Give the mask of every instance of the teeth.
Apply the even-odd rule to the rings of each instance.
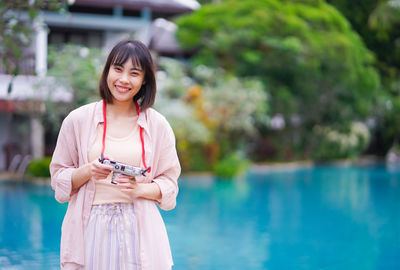
[[[131,89],[129,88],[124,88],[117,86],[115,86],[119,91],[123,92],[127,92]]]

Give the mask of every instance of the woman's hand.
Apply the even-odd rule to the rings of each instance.
[[[95,180],[101,180],[107,178],[110,173],[112,169],[113,168],[109,165],[107,165],[100,163],[98,159],[96,159],[89,163],[89,168],[90,176]]]
[[[116,181],[122,192],[126,193],[133,199],[137,198],[142,196],[141,191],[141,184],[139,184],[137,183],[135,178],[133,177],[121,174],[116,180]]]
[[[158,200],[160,200],[162,195],[159,186],[155,182],[147,183],[137,183],[137,182],[134,177],[126,176],[127,175],[122,175],[117,179],[115,180],[117,181],[119,188],[120,186],[122,192],[129,194],[129,195],[132,199],[141,198],[157,201]]]
[[[81,186],[91,179],[92,176],[95,180],[105,179],[110,173],[112,168],[111,166],[102,164],[96,159],[97,160],[95,160],[80,167],[74,170],[74,171],[71,178],[72,183],[71,194],[72,194],[78,191]]]

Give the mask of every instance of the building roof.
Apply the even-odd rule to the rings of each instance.
[[[119,6],[126,10],[141,10],[147,8],[153,11],[163,12],[170,13],[174,13],[178,14],[191,12],[199,8],[200,8],[200,4],[195,0],[75,0],[74,5],[79,6],[94,7],[109,8],[113,8]]]
[[[57,84],[56,79],[51,77],[41,78],[37,76],[25,75],[19,75],[12,79],[12,75],[0,74],[0,112],[29,113],[37,113],[41,114],[45,112],[45,106],[44,102],[49,99],[54,102],[65,103],[69,103],[73,101],[73,96],[72,92]],[[9,94],[8,92],[9,83],[12,81],[12,90]]]
[[[11,93],[8,93],[9,82],[10,83],[12,79],[11,75],[4,74],[0,74],[0,100],[17,100],[21,101],[26,100],[33,100],[44,101],[50,99],[55,102],[71,102],[73,98],[72,92],[59,85],[55,80],[55,78],[49,77],[41,78],[37,76],[25,75],[19,75],[14,78],[12,82],[12,89]],[[46,87],[49,85],[52,85],[51,91],[49,91],[50,87]],[[58,87],[54,87],[55,84]]]
[[[149,46],[150,49],[154,50],[163,55],[172,55],[183,54],[182,50],[177,41],[175,35],[178,26],[174,23],[166,20],[162,18],[158,18],[152,23],[151,30],[151,38]]]

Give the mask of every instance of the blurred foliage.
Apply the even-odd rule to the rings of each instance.
[[[183,168],[187,170],[211,170],[215,164],[240,150],[246,150],[247,142],[259,136],[256,126],[266,126],[268,122],[267,111],[268,107],[267,100],[263,84],[259,81],[254,79],[246,79],[240,80],[226,73],[221,69],[215,69],[204,66],[191,67],[174,60],[166,58],[161,58],[159,64],[163,71],[158,72],[157,78],[159,91],[155,106],[170,122],[177,139],[177,146]]]
[[[373,138],[372,151],[378,154],[385,154],[389,149],[400,137],[400,120],[399,116],[400,106],[400,6],[400,0],[355,0],[351,1],[339,0],[330,0],[329,2],[340,10],[347,18],[357,32],[361,35],[367,46],[376,56],[377,61],[376,65],[380,73],[384,91],[376,97],[378,102],[376,107],[373,112],[373,116],[376,121],[376,127],[374,131]]]
[[[396,144],[400,137],[400,56],[400,0],[392,0],[390,1],[381,1],[376,8],[370,15],[369,20],[369,26],[376,34],[375,42],[379,45],[377,52],[380,61],[379,66],[382,75],[385,88],[385,96],[381,97],[381,112],[383,112],[383,119],[379,123],[384,131],[384,138],[392,143],[390,144]]]
[[[368,35],[372,33],[370,28],[368,25],[369,18],[371,13],[375,10],[377,6],[383,0],[355,0],[351,1],[343,0],[327,0],[328,3],[334,6],[345,16],[356,31],[363,37],[368,34]],[[368,45],[369,40],[365,40]],[[374,38],[373,34],[370,38]]]
[[[301,114],[304,124],[324,123],[336,123],[359,117],[366,117],[373,104],[373,98],[379,87],[379,77],[372,65],[374,60],[372,55],[365,47],[358,35],[353,31],[345,18],[331,6],[321,1],[304,1],[252,0],[246,1],[228,0],[218,4],[209,4],[192,14],[179,18],[177,22],[179,26],[178,37],[185,48],[198,48],[198,53],[193,60],[197,63],[219,66],[240,76],[257,76],[270,86],[272,112],[283,113],[288,120],[293,113]]]
[[[256,0],[241,1],[235,0],[227,0],[217,4],[207,4],[192,14],[178,18],[177,22],[179,26],[177,36],[184,48],[194,49],[197,53],[192,59],[195,63],[221,67],[231,73],[241,77],[256,77],[268,86],[270,111],[272,115],[283,114],[286,132],[281,132],[276,146],[278,152],[287,152],[288,148],[308,154],[312,152],[312,130],[315,125],[334,126],[348,126],[352,121],[366,119],[378,101],[376,97],[380,92],[380,78],[374,66],[375,61],[372,53],[367,49],[359,35],[353,31],[345,17],[333,7],[323,1],[315,0],[300,1]],[[271,131],[263,129],[264,137],[271,136]],[[291,121],[295,115],[300,121]]]
[[[197,0],[197,2],[198,2],[202,5],[212,3],[219,3],[223,1],[224,0]]]
[[[400,24],[399,15],[400,0],[355,0],[351,1],[341,0],[330,0],[329,2],[341,11],[351,24],[354,29],[361,35],[368,48],[373,51],[377,58],[378,62],[378,66],[382,75],[386,76],[385,73],[390,73],[391,66],[399,68],[400,66],[400,55],[398,41],[400,35],[399,22]]]
[[[389,38],[388,31],[391,31],[395,24],[400,23],[400,1],[396,0],[389,1],[381,1],[370,15],[369,20],[369,25],[371,29],[376,30],[380,39],[385,39]]]
[[[101,50],[93,48],[89,48],[79,45],[67,44],[59,48],[49,47],[48,60],[49,69],[47,75],[51,77],[56,77],[59,83],[63,84],[67,89],[71,89],[73,92],[73,106],[76,108],[98,99],[98,85],[105,60]]]
[[[22,0],[0,0],[0,55],[2,64],[7,74],[11,74],[15,76],[19,74],[19,67],[20,63],[23,59],[23,53],[32,43],[32,35],[37,26],[35,20],[41,11],[46,10],[57,10],[61,11],[66,6],[66,2],[55,0],[34,0],[30,1]],[[8,91],[12,91],[10,87]]]
[[[49,47],[48,58],[48,69],[47,76],[55,78],[55,80],[43,80],[39,87],[53,89],[61,85],[66,89],[73,93],[73,100],[69,107],[60,107],[60,105],[50,101],[46,102],[46,107],[47,113],[44,120],[48,125],[52,126],[55,132],[58,132],[62,121],[66,114],[73,109],[99,99],[98,86],[99,81],[104,63],[104,57],[101,51],[97,49],[85,47],[78,45],[67,44],[59,48]]]
[[[29,176],[38,177],[50,177],[50,173],[49,168],[51,160],[51,157],[43,157],[45,158],[36,159],[31,161],[28,166],[27,171],[27,172]]]
[[[235,177],[243,173],[248,167],[250,163],[248,160],[240,156],[240,154],[236,152],[232,153],[231,153],[223,159],[219,161],[214,165],[213,170],[215,174],[216,175],[224,179],[230,179]]]
[[[370,140],[370,134],[366,125],[360,122],[354,122],[348,127],[344,127],[342,126],[337,129],[327,126],[315,126],[313,130],[316,145],[313,152],[312,157],[318,161],[324,161],[336,159],[340,159],[355,158],[368,147]]]

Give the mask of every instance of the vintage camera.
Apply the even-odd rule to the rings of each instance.
[[[116,179],[122,174],[130,176],[138,176],[143,175],[144,177],[146,173],[150,168],[150,167],[146,169],[142,170],[141,168],[125,164],[120,162],[114,161],[107,159],[101,159],[100,157],[99,162],[103,164],[112,166],[113,175],[112,176],[111,183],[113,184],[117,184],[117,182],[115,182],[115,178]]]

